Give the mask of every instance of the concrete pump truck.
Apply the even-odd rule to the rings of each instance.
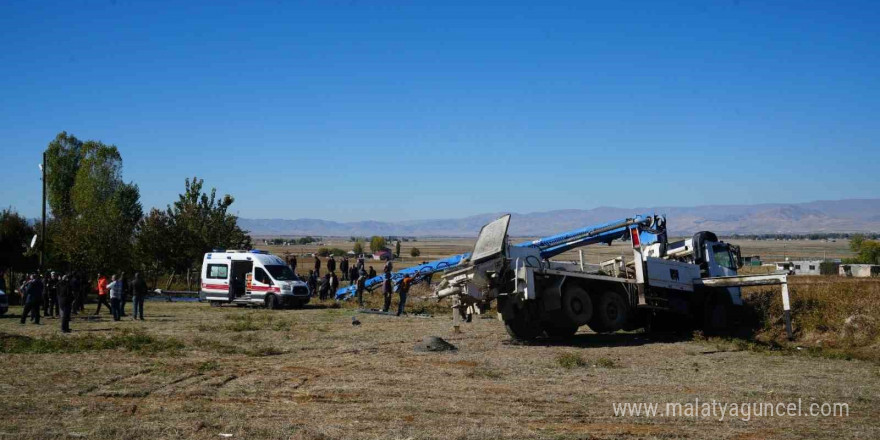
[[[661,216],[640,215],[513,245],[508,242],[509,214],[482,227],[473,252],[452,257],[455,263],[444,267],[443,278],[434,291],[438,298],[452,297],[456,327],[461,319],[470,320],[472,314],[487,311],[493,300],[508,333],[514,338],[527,340],[542,336],[561,337],[572,336],[582,325],[600,333],[651,326],[658,314],[676,314],[711,332],[726,329],[741,304],[740,286],[781,285],[787,332],[791,335],[787,280],[785,274],[738,276],[739,248],[719,240],[712,232],[700,232],[687,239],[670,243],[667,239],[665,218]],[[552,261],[552,257],[583,246],[610,243],[615,240],[626,240],[632,244],[632,258],[620,257],[597,264],[585,264],[581,253],[580,261]],[[429,265],[425,270],[428,274],[437,268]]]

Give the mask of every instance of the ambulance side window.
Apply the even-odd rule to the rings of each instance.
[[[255,280],[260,283],[265,284],[272,284],[271,280],[267,273],[261,268],[257,267],[259,268],[255,268],[254,277]]]
[[[207,278],[212,279],[228,279],[228,266],[224,264],[209,264],[208,269]]]

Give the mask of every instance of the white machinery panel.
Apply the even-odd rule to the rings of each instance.
[[[691,292],[694,290],[694,280],[700,279],[700,270],[698,265],[687,263],[650,257],[646,258],[648,284],[651,286]]]

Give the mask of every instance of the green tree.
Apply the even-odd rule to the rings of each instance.
[[[376,236],[372,236],[370,240],[370,250],[374,253],[386,247],[386,243],[384,237]]]
[[[162,267],[175,273],[180,273],[197,267],[201,262],[204,254],[216,248],[231,249],[251,249],[251,238],[237,225],[237,217],[227,212],[230,206],[234,202],[234,198],[228,194],[218,199],[215,188],[209,194],[203,192],[204,181],[195,177],[185,180],[185,192],[179,195],[179,199],[167,208],[162,219],[159,214],[151,215],[151,223],[147,233],[142,228],[137,242],[147,240],[159,233],[167,234],[170,249],[160,250],[167,253],[162,260]],[[145,227],[149,223],[141,222]],[[150,248],[145,243],[143,247]]]
[[[59,218],[65,218],[73,215],[72,196],[72,189],[75,183],[80,164],[83,159],[83,142],[65,132],[61,132],[49,143],[46,151],[47,157],[46,183],[47,187],[47,197],[49,206],[53,215]]]
[[[858,253],[860,250],[862,244],[865,240],[865,235],[861,234],[854,234],[850,239],[849,247],[852,252]]]
[[[363,244],[360,240],[358,240],[354,243],[353,248],[353,252],[358,255],[363,254],[364,251]]]
[[[36,263],[34,256],[29,251],[30,241],[34,234],[34,230],[26,219],[10,208],[0,211],[0,269],[5,270],[24,271],[35,269]],[[0,286],[4,291],[8,286]]]
[[[416,257],[420,256],[420,251],[418,248],[414,247],[413,247],[410,252],[410,254],[412,257]]]
[[[122,181],[122,158],[117,147],[97,141],[82,142],[70,135],[62,132],[47,148],[47,196],[54,216],[50,241],[46,246],[52,250],[50,258],[56,261],[61,260],[74,267],[93,272],[98,270],[111,271],[120,270],[130,267],[133,262],[133,236],[135,228],[143,213],[139,198],[139,190],[136,185]]]
[[[328,257],[330,254],[330,249],[326,247],[320,247],[316,252],[317,256],[322,257]]]

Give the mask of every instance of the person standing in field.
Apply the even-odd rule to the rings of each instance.
[[[389,312],[390,307],[393,293],[393,286],[390,272],[386,272],[384,276],[385,276],[383,283],[383,295],[384,299],[383,312]]]
[[[330,275],[328,272],[322,279],[321,284],[319,290],[319,299],[323,301],[327,298],[330,287]]]
[[[349,265],[348,256],[344,257],[340,263],[340,269],[342,277],[341,280],[346,282],[349,278]]]
[[[357,268],[358,270],[362,270],[365,266],[364,255],[362,254],[358,257],[357,262]]]
[[[289,266],[290,264],[291,269],[294,273],[295,275],[296,271],[297,265],[298,264],[296,255],[292,255],[290,261]]]
[[[367,275],[368,279],[371,279],[377,276],[377,273],[373,267],[374,266],[369,266],[369,270]]]
[[[69,274],[65,274],[58,283],[57,288],[57,295],[59,304],[61,319],[61,329],[62,333],[69,333],[71,332],[69,324],[71,317],[71,310],[75,294],[71,288],[71,277]]]
[[[353,266],[349,271],[349,285],[355,285],[358,278],[358,270],[356,266]]]
[[[56,288],[57,284],[56,274],[53,270],[46,278],[44,284],[42,304],[43,310],[43,317],[53,317],[54,315],[52,308],[57,300],[52,301],[52,296],[57,294]]]
[[[329,296],[332,298],[335,294],[336,291],[339,287],[339,280],[335,272],[330,272],[330,277]]]
[[[39,325],[41,303],[43,299],[44,289],[44,285],[40,277],[39,273],[31,276],[30,280],[23,284],[21,291],[23,296],[24,306],[20,322],[22,325],[24,324],[29,313],[31,315],[31,319],[35,324]]]
[[[356,283],[356,295],[358,299],[359,306],[362,308],[364,307],[364,302],[363,293],[364,295],[366,276],[358,276]]]
[[[133,320],[141,319],[139,320],[144,321],[144,303],[147,292],[147,286],[145,280],[141,278],[140,273],[135,273],[134,280],[132,281],[133,313]]]
[[[116,275],[112,275],[112,281],[107,286],[110,292],[110,306],[114,321],[119,321],[121,318],[121,308],[120,304],[123,297],[123,283],[118,279]]]
[[[333,255],[331,254],[328,259],[327,262],[327,271],[331,273],[335,271],[336,267],[336,261]]]
[[[386,262],[384,266],[383,270],[385,274],[391,274],[393,271],[393,264],[391,259],[389,258]]]
[[[99,273],[97,281],[98,303],[95,315],[99,315],[102,303],[106,306],[112,315],[112,308],[107,298],[107,285],[108,283],[107,278]]]
[[[321,262],[320,258],[316,253],[314,257],[315,258],[314,265],[314,270],[317,277],[320,277]]]
[[[307,285],[309,289],[311,295],[316,295],[317,293],[318,281],[316,276],[313,270],[309,270],[307,281]]]
[[[405,305],[407,298],[407,296],[413,280],[410,276],[406,276],[401,282],[398,287],[399,299],[399,303],[398,307],[397,316],[399,316],[405,313]]]

